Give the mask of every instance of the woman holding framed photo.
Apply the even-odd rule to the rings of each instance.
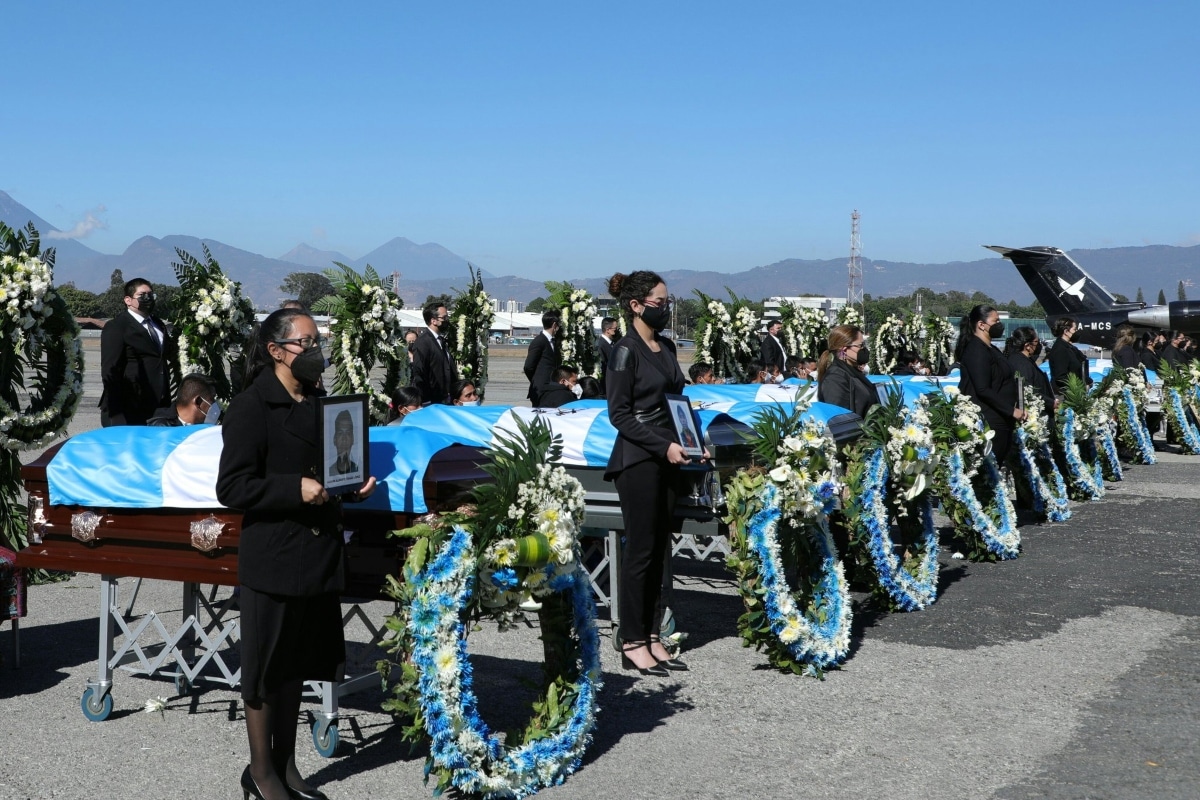
[[[287,308],[272,313],[260,326],[248,364],[247,387],[231,402],[222,426],[223,446],[216,488],[218,500],[225,506],[243,511],[238,564],[241,618],[241,682],[251,759],[240,780],[245,795],[267,800],[320,800],[326,796],[303,781],[294,759],[301,692],[305,680],[340,680],[346,658],[339,596],[344,584],[340,506],[320,480],[325,467],[318,400],[325,394],[319,387],[324,361],[314,320],[302,310]],[[375,478],[367,478],[350,498],[362,499],[374,491]]]
[[[618,434],[604,477],[615,482],[622,510],[626,543],[622,555],[618,601],[623,668],[652,676],[666,676],[668,670],[688,669],[679,659],[672,659],[660,640],[659,631],[664,609],[661,602],[664,568],[669,551],[679,467],[690,462],[680,442],[667,403],[667,394],[681,394],[685,381],[672,340],[659,335],[670,319],[670,301],[664,281],[652,271],[637,271],[627,275],[618,273],[609,280],[609,290],[626,314],[629,333],[614,345],[606,376],[606,391],[610,420]]]

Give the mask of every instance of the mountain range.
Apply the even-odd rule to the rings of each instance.
[[[284,296],[279,287],[290,272],[317,272],[341,262],[361,272],[368,263],[381,275],[401,272],[400,293],[407,307],[419,305],[430,294],[453,293],[469,281],[467,260],[436,243],[419,244],[398,236],[357,259],[302,243],[275,259],[214,240],[187,235],[137,238],[121,255],[102,254],[73,239],[50,239],[57,228],[0,190],[0,220],[17,229],[32,221],[43,237],[43,247],[56,247],[55,281],[60,284],[73,283],[79,288],[100,292],[108,286],[112,270],[121,269],[125,278],[140,276],[157,283],[176,283],[171,263],[177,260],[175,247],[200,257],[203,244],[259,308],[274,308]],[[877,297],[904,295],[924,286],[935,291],[981,292],[1002,302],[1031,303],[1034,297],[1006,259],[987,257],[978,260],[931,264],[862,259],[864,292]],[[695,290],[724,298],[726,287],[752,300],[781,295],[813,294],[838,297],[847,294],[847,259],[806,260],[788,259],[734,273],[686,270],[659,271],[675,295],[688,296]],[[1150,303],[1161,289],[1173,301],[1179,281],[1190,287],[1200,274],[1200,247],[1152,246],[1070,250],[1069,254],[1108,290],[1133,298],[1139,286]],[[525,303],[546,293],[543,283],[516,276],[497,276],[483,269],[485,288],[493,297]],[[577,278],[569,281],[596,294],[606,293],[605,278]],[[1031,242],[994,242],[1008,246],[1028,246]]]

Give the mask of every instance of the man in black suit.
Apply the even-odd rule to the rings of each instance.
[[[768,369],[775,367],[774,372],[782,374],[786,364],[786,352],[779,338],[782,328],[782,323],[778,320],[773,320],[768,323],[766,336],[761,340],[761,360]]]
[[[420,332],[412,348],[412,361],[411,366],[412,384],[420,392],[423,404],[447,404],[451,403],[450,388],[456,376],[456,368],[445,337],[445,331],[450,323],[447,308],[441,303],[432,303],[424,308],[422,315],[428,327]]]
[[[601,333],[596,340],[596,347],[599,359],[601,392],[604,392],[608,361],[617,338],[618,325],[616,319],[611,317],[604,317],[601,322]]]
[[[543,331],[530,342],[523,370],[525,375],[530,382],[528,396],[534,407],[538,407],[540,391],[543,386],[551,381],[554,370],[559,366],[561,357],[555,337],[560,328],[560,316],[557,311],[546,311],[542,317]]]
[[[124,302],[126,310],[107,322],[101,334],[101,373],[103,390],[99,404],[102,425],[145,425],[157,409],[170,407],[172,403],[170,365],[175,355],[176,342],[170,335],[165,324],[153,314],[156,298],[152,285],[144,279],[134,278],[124,285]]]

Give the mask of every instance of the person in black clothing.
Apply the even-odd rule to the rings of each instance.
[[[1036,362],[1042,351],[1042,345],[1035,330],[1027,325],[1016,329],[1009,335],[1005,345],[1005,356],[1015,373],[1021,376],[1026,386],[1032,386],[1039,393],[1052,425],[1054,419],[1055,399],[1049,378],[1043,370],[1039,368]]]
[[[1005,466],[1016,424],[1025,418],[1025,411],[1018,407],[1017,386],[1012,366],[991,342],[1003,336],[1004,328],[995,309],[987,305],[977,305],[960,322],[960,332],[955,354],[961,370],[960,391],[971,398],[981,407],[983,417],[995,433],[991,446],[999,465]]]
[[[1072,374],[1079,376],[1088,386],[1092,383],[1087,360],[1083,353],[1071,343],[1079,327],[1078,323],[1073,317],[1066,316],[1056,319],[1051,330],[1056,338],[1047,358],[1050,368],[1052,384],[1056,395],[1061,396],[1065,390],[1068,376]]]
[[[600,381],[590,376],[581,376],[578,380],[578,385],[581,391],[580,395],[580,399],[605,399],[605,394],[602,387]]]
[[[216,485],[218,502],[243,514],[237,558],[241,628],[241,682],[251,759],[240,780],[245,795],[268,800],[326,797],[304,782],[295,765],[296,726],[304,680],[340,680],[346,658],[339,595],[344,586],[342,533],[339,502],[330,500],[318,478],[322,468],[322,449],[317,437],[319,381],[324,365],[316,326],[310,315],[295,309],[280,309],[269,315],[259,328],[249,362],[248,387],[233,399],[222,427],[223,446]],[[350,500],[370,496],[376,484],[370,477]]]
[[[760,352],[760,360],[769,369],[773,367],[775,372],[783,374],[786,364],[786,352],[780,339],[783,324],[778,320],[773,320],[768,323],[766,334],[761,341]]]
[[[539,408],[556,408],[579,399],[582,394],[582,389],[578,384],[578,371],[573,365],[561,365],[554,370],[551,381],[543,386],[539,392]]]
[[[558,343],[555,339],[561,327],[561,321],[559,313],[555,311],[547,311],[542,316],[543,331],[530,342],[523,368],[523,372],[530,383],[527,395],[534,407],[541,407],[540,390],[547,383],[551,381],[554,369],[559,366],[561,357]]]
[[[1139,358],[1135,348],[1136,337],[1132,325],[1122,324],[1116,330],[1117,338],[1112,351],[1112,358],[1113,362],[1127,369],[1139,366]]]
[[[156,410],[169,408],[171,404],[171,364],[177,357],[177,340],[169,334],[166,324],[154,315],[156,296],[152,285],[144,279],[136,278],[124,284],[124,310],[106,323],[101,333],[101,370],[102,394],[99,403],[102,426],[121,425],[145,425]]]
[[[839,325],[831,329],[827,342],[827,348],[819,360],[817,369],[818,391],[818,401],[846,408],[865,418],[869,408],[879,402],[878,392],[863,372],[863,368],[869,361],[869,352],[864,343],[864,334],[857,326]]]
[[[1166,342],[1164,331],[1154,331],[1147,335],[1142,350],[1141,359],[1141,363],[1146,369],[1157,372],[1160,368],[1160,354],[1165,346]]]
[[[1187,363],[1188,359],[1182,349],[1186,336],[1182,333],[1174,330],[1167,332],[1165,339],[1167,343],[1161,350],[1160,359],[1166,362],[1173,369],[1178,370],[1183,365]]]
[[[457,371],[445,334],[449,324],[449,315],[445,305],[438,303],[431,303],[422,310],[427,327],[419,333],[416,341],[412,348],[411,383],[420,392],[423,404],[451,404],[450,391]]]
[[[209,421],[215,422],[221,411],[220,404],[216,402],[216,386],[206,374],[194,373],[182,379],[176,404],[164,409],[160,409],[147,421],[147,425],[153,427],[173,427],[200,424],[205,422],[211,410],[214,418]]]
[[[599,384],[602,395],[606,384],[605,380],[608,362],[614,345],[618,337],[618,323],[616,319],[605,316],[601,322],[601,333],[595,340],[599,362],[600,372]]]
[[[639,271],[626,275],[618,273],[609,280],[609,289],[627,316],[629,333],[614,346],[607,379],[607,402],[611,422],[618,434],[604,477],[615,482],[621,506],[626,538],[619,585],[620,635],[622,643],[622,666],[645,675],[665,675],[668,669],[687,669],[678,659],[672,660],[658,637],[664,610],[661,603],[664,569],[669,554],[679,466],[690,462],[674,434],[665,395],[681,393],[685,382],[672,340],[659,335],[670,320],[670,302],[665,283],[652,271]]]

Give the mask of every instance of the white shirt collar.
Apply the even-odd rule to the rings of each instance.
[[[139,324],[145,324],[146,316],[131,308],[127,307],[127,311],[137,320]]]
[[[547,330],[543,329],[542,333],[553,345],[554,339],[552,334]]]

